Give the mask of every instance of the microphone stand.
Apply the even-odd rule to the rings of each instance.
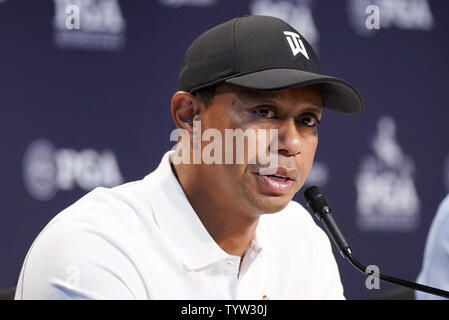
[[[402,279],[386,275],[380,273],[376,276],[373,271],[370,273],[366,271],[367,268],[355,259],[352,254],[350,248],[347,248],[347,254],[346,258],[353,266],[361,272],[369,276],[373,276],[373,275],[379,279],[389,283],[416,290],[439,296],[446,298],[449,298],[449,292],[436,288],[420,284]]]
[[[314,212],[316,217],[322,222],[331,238],[343,257],[349,261],[355,268],[366,275],[375,277],[383,281],[404,287],[440,296],[445,298],[449,298],[449,292],[443,290],[390,276],[379,273],[379,274],[372,273],[366,271],[367,268],[353,257],[351,249],[349,245],[332,216],[330,208],[327,201],[319,188],[315,186],[307,189],[304,193],[307,205]]]

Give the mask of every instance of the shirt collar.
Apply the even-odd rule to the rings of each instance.
[[[263,255],[267,254],[271,252],[271,248],[270,243],[267,236],[269,225],[265,220],[265,216],[260,216],[258,225],[256,229],[255,235],[250,245],[250,249],[256,252],[261,255]]]
[[[188,269],[198,269],[225,259],[232,257],[221,248],[210,235],[202,223],[193,209],[172,170],[170,164],[170,159],[175,152],[172,150],[165,153],[157,169],[144,178],[145,184],[148,191],[150,201],[157,224],[161,230],[178,251],[179,256]],[[263,226],[263,219],[260,219],[255,236],[249,248],[259,253],[267,253],[269,247],[264,232],[266,226]]]

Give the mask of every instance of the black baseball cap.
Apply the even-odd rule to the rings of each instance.
[[[324,92],[324,104],[326,108],[345,113],[357,113],[361,111],[363,103],[360,93],[348,82],[338,78],[323,74],[314,50],[302,35],[290,25],[278,18],[267,16],[243,16],[228,21],[212,28],[195,39],[185,53],[183,66],[178,78],[177,90],[192,92],[223,82],[252,90],[269,91],[280,90],[312,84],[321,84]]]

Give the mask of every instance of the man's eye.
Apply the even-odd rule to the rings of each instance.
[[[273,118],[275,114],[274,111],[267,107],[261,107],[254,110],[254,112],[259,116],[266,118]]]
[[[298,120],[299,124],[305,125],[309,127],[314,127],[321,122],[318,119],[313,116],[305,115],[306,116],[301,116]]]

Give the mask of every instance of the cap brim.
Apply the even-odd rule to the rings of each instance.
[[[321,84],[325,92],[325,107],[339,112],[348,113],[357,113],[361,111],[363,107],[363,100],[357,90],[348,82],[338,78],[330,76],[293,69],[269,69],[235,77],[225,80],[225,82],[231,84],[253,90],[269,91],[280,90],[296,87],[314,84]]]

